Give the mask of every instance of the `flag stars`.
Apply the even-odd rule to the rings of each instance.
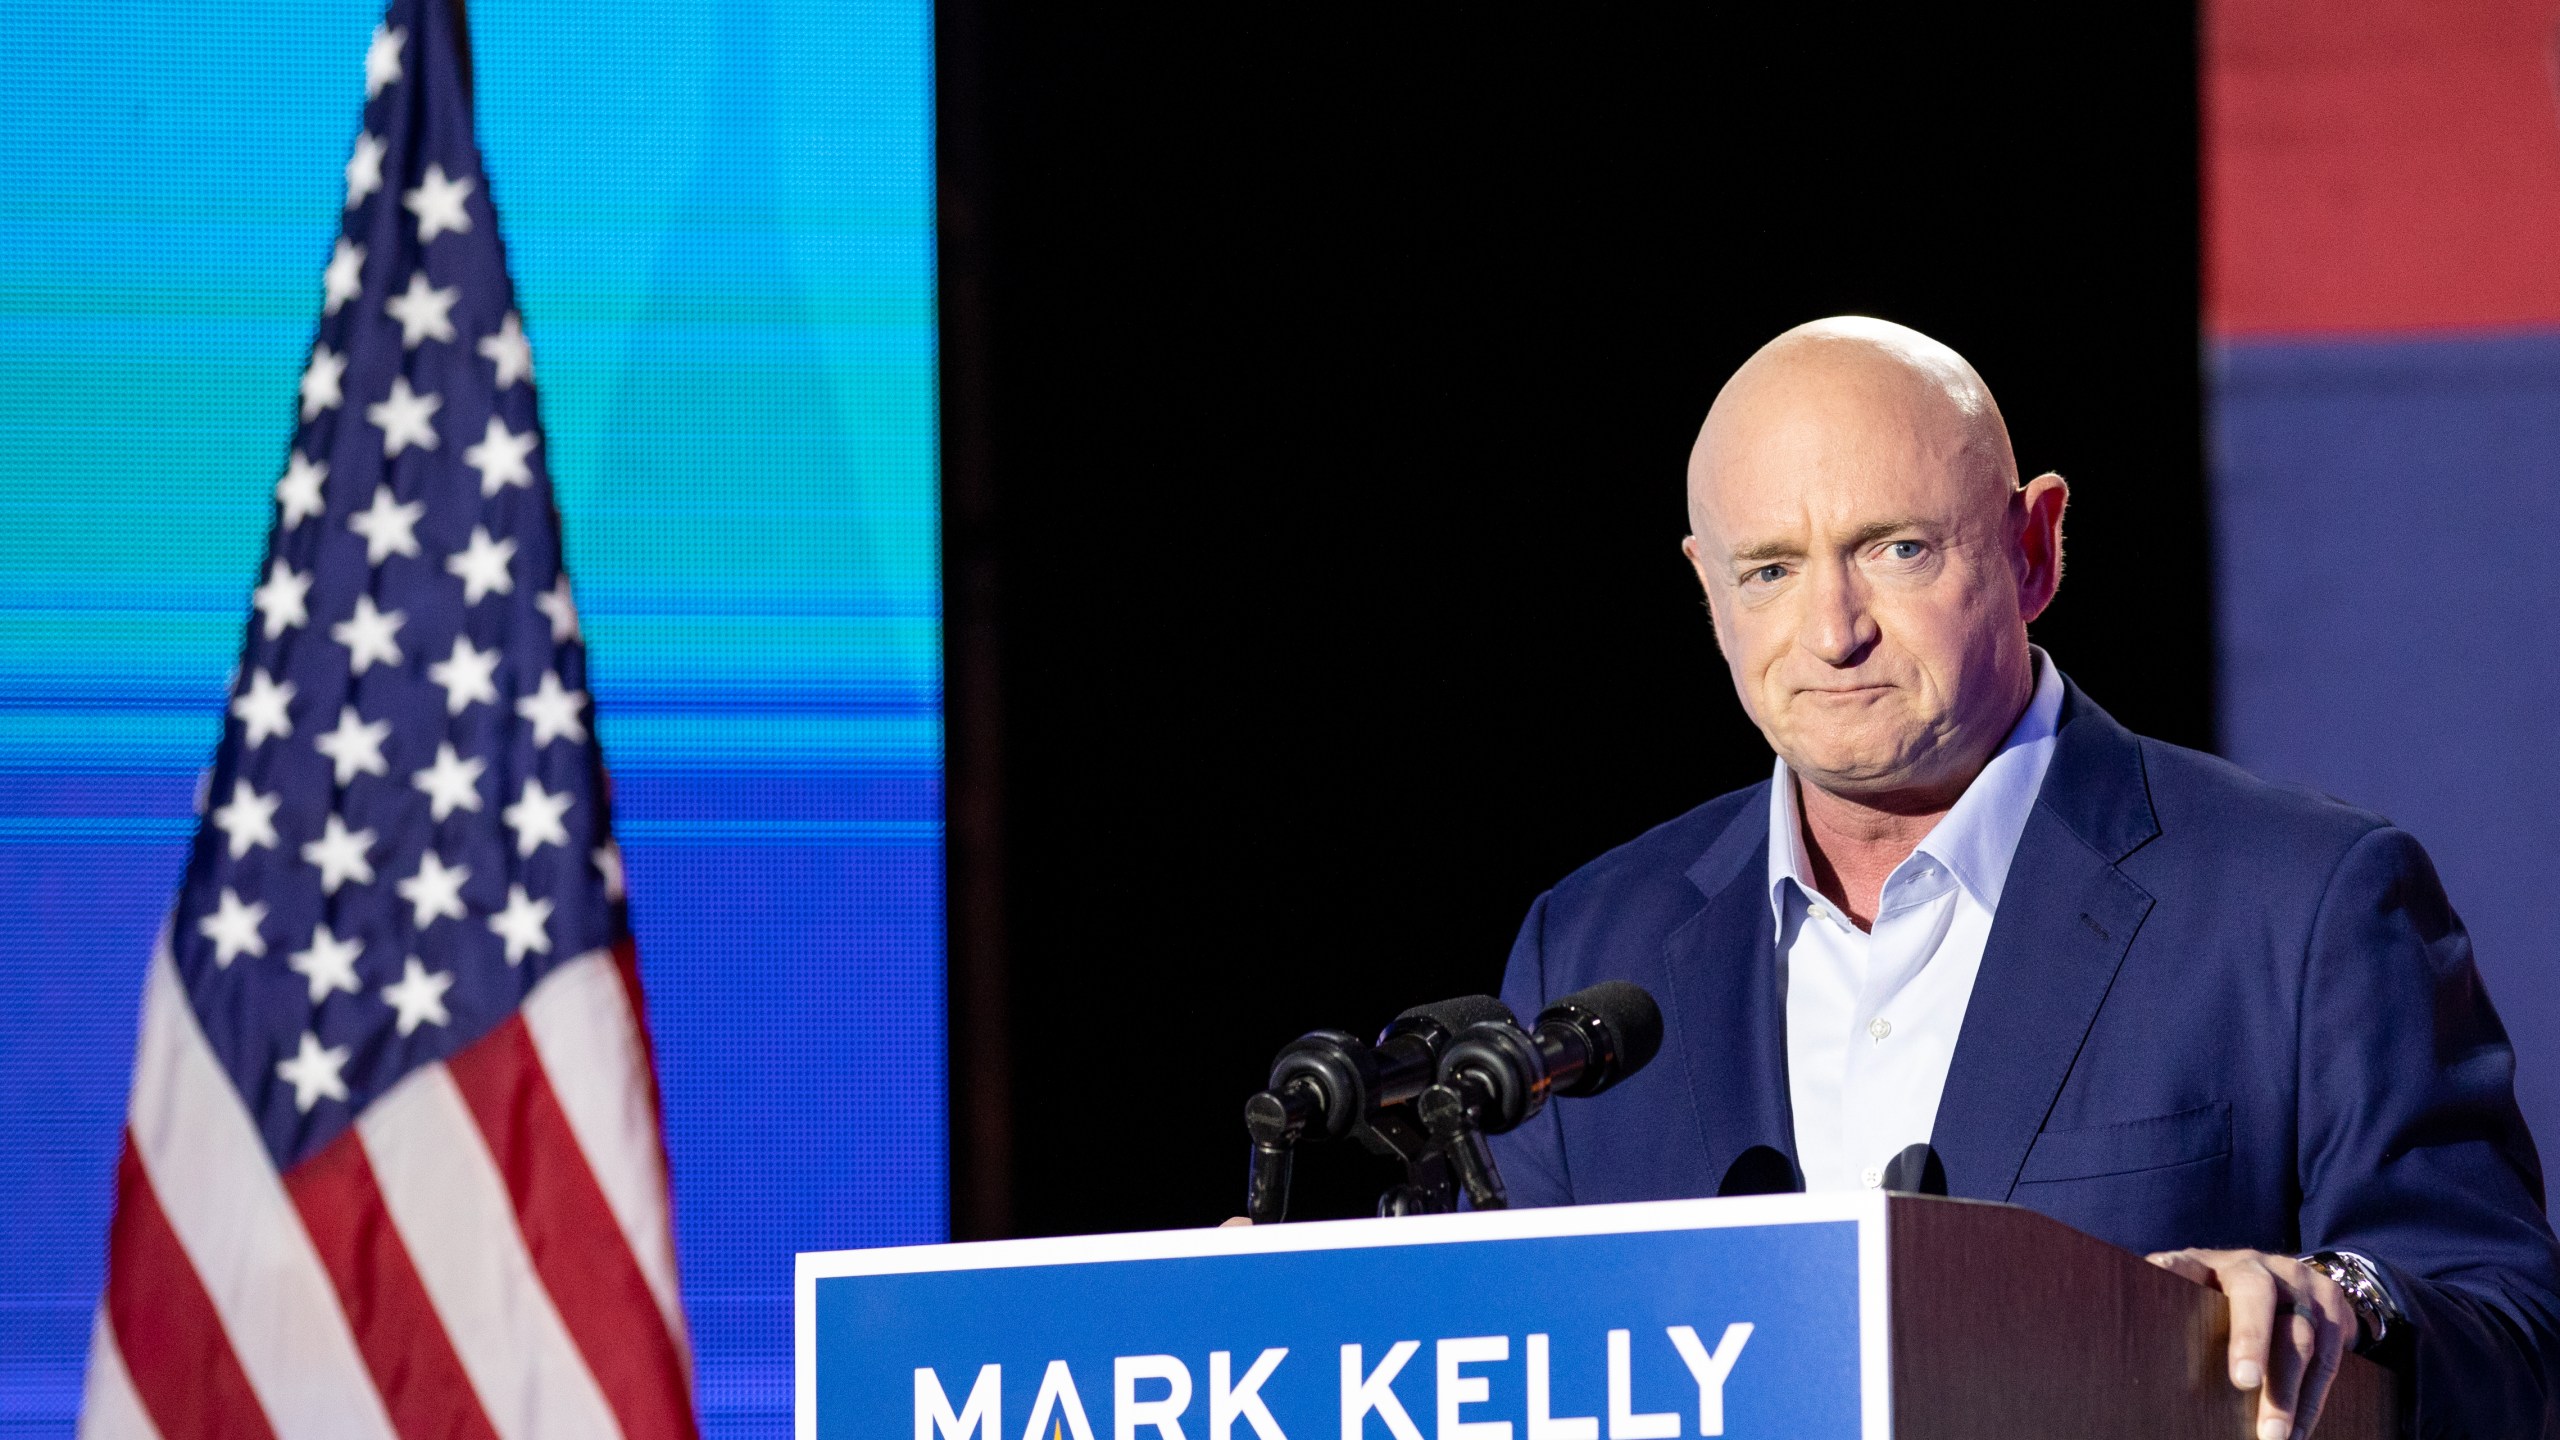
[[[293,728],[289,708],[298,688],[293,681],[277,682],[264,668],[251,673],[247,688],[232,701],[229,713],[244,724],[244,746],[253,749],[269,738],[291,736]]]
[[[445,690],[448,714],[458,716],[474,702],[496,702],[498,696],[493,676],[503,654],[497,649],[482,651],[473,646],[468,637],[457,635],[448,659],[428,666],[429,679]]]
[[[587,731],[579,715],[588,701],[584,692],[565,689],[556,672],[545,672],[535,694],[519,698],[515,705],[516,713],[533,724],[533,745],[538,748],[559,737],[582,743],[587,739]]]
[[[493,362],[495,369],[495,385],[500,391],[520,381],[532,379],[533,371],[530,344],[522,328],[519,312],[510,311],[503,319],[500,330],[479,340],[476,348],[479,355]]]
[[[440,395],[429,393],[421,395],[413,391],[407,376],[394,376],[389,394],[384,400],[368,406],[366,412],[367,419],[382,431],[385,458],[395,458],[411,446],[430,451],[438,448],[439,440],[432,424],[433,417],[443,403]]]
[[[213,942],[216,948],[215,960],[218,967],[227,969],[239,955],[262,957],[266,954],[266,943],[261,930],[269,909],[264,902],[243,902],[230,886],[220,891],[216,912],[199,920],[199,933]]]
[[[485,526],[474,526],[467,548],[446,559],[446,570],[464,581],[464,605],[474,605],[491,593],[504,595],[512,592],[513,585],[510,566],[518,545],[514,539],[493,540]]]
[[[274,489],[280,511],[280,525],[287,530],[295,528],[302,520],[322,514],[325,509],[324,487],[329,473],[329,462],[308,460],[298,448],[291,453],[287,470]]]
[[[406,192],[402,204],[417,216],[418,241],[423,247],[443,233],[466,233],[472,228],[465,202],[476,186],[469,178],[449,178],[440,164],[429,164],[419,186]]]
[[[291,954],[286,962],[289,969],[306,978],[309,1002],[316,1006],[332,993],[360,994],[362,986],[354,969],[364,947],[359,939],[338,939],[325,923],[314,927],[308,948]]]
[[[236,779],[232,799],[212,812],[212,823],[226,833],[228,853],[233,860],[244,858],[253,848],[275,848],[279,837],[273,820],[282,798],[280,794],[259,795],[246,779]]]
[[[330,262],[324,271],[324,316],[334,316],[345,303],[360,297],[362,290],[361,270],[366,257],[366,248],[342,236],[336,240]]]
[[[382,165],[387,156],[387,146],[384,141],[370,133],[361,133],[345,167],[346,195],[344,208],[353,209],[382,188]]]
[[[516,847],[519,857],[530,857],[545,843],[567,845],[569,837],[562,821],[574,798],[569,792],[546,792],[536,779],[526,778],[518,801],[502,810],[502,821],[516,833]]]
[[[323,1047],[314,1032],[304,1031],[296,1055],[277,1064],[277,1075],[293,1087],[297,1109],[306,1114],[323,1098],[344,1102],[349,1094],[341,1073],[351,1053],[351,1047]]]
[[[272,560],[267,580],[253,591],[252,606],[262,617],[264,638],[273,642],[289,629],[305,624],[309,618],[306,598],[313,581],[313,575],[294,571],[282,558]]]
[[[456,337],[450,314],[460,297],[460,286],[438,288],[431,285],[423,270],[411,272],[405,292],[387,299],[384,313],[401,324],[403,349],[414,349],[427,339],[449,342]]]
[[[553,900],[532,898],[522,885],[510,885],[508,904],[503,910],[486,918],[487,927],[504,941],[506,961],[512,966],[520,965],[526,953],[547,955],[552,950],[547,924],[554,908]]]
[[[536,606],[550,619],[553,644],[564,644],[580,637],[578,613],[575,606],[568,576],[562,573],[557,576],[554,587],[536,599]]]
[[[366,540],[368,564],[379,566],[392,554],[415,558],[420,552],[414,528],[427,509],[423,501],[398,502],[389,484],[378,484],[367,510],[348,517],[348,528]]]
[[[484,498],[494,497],[507,486],[530,486],[532,479],[528,458],[538,441],[538,434],[531,430],[520,433],[511,432],[498,416],[492,414],[487,421],[482,440],[463,451],[464,463],[481,472],[481,492]]]
[[[451,972],[427,972],[416,956],[406,958],[401,980],[380,990],[381,998],[395,1008],[397,1033],[404,1037],[412,1034],[421,1024],[448,1025],[451,1019],[442,998],[455,981]]]
[[[370,595],[358,595],[351,618],[331,626],[331,637],[350,651],[350,672],[361,676],[376,662],[396,666],[403,663],[404,657],[395,637],[406,622],[405,611],[381,612]]]
[[[350,832],[340,815],[333,813],[326,818],[323,836],[300,847],[302,858],[320,871],[320,882],[324,895],[332,895],[349,879],[361,884],[372,884],[376,875],[368,855],[376,840],[376,832],[371,829]]]
[[[363,722],[352,704],[343,707],[335,730],[317,737],[314,743],[317,751],[333,761],[335,784],[342,788],[348,786],[358,774],[385,775],[388,767],[381,747],[392,729],[389,721]]]
[[[343,403],[342,381],[349,360],[323,344],[316,347],[299,382],[301,418],[306,422]]]
[[[475,813],[482,809],[482,798],[478,790],[478,782],[486,767],[485,759],[461,757],[450,742],[439,743],[435,763],[413,774],[413,787],[430,796],[432,819],[441,822],[457,809]]]
[[[377,98],[384,89],[404,78],[402,56],[408,33],[404,27],[393,27],[385,23],[378,23],[370,41],[365,60],[367,100]]]
[[[396,883],[395,890],[412,907],[414,928],[423,931],[439,918],[463,919],[468,912],[459,892],[471,873],[467,866],[446,866],[434,851],[422,853],[419,870],[412,876]]]

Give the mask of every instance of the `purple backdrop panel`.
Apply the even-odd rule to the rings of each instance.
[[[2268,779],[2297,782],[2384,814],[2415,834],[2434,856],[2518,1050],[2518,1094],[2547,1155],[2560,1134],[2560,791],[2553,750],[2560,737],[2560,332],[2416,340],[2229,340],[2212,360],[2222,750],[2234,761]]]

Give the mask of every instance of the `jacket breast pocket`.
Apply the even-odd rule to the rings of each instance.
[[[2164,1169],[2225,1157],[2232,1149],[2231,1108],[2227,1102],[2218,1102],[2170,1114],[2101,1125],[2042,1131],[2034,1141],[2018,1177],[2021,1185],[2090,1179]]]

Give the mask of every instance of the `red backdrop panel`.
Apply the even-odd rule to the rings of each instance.
[[[2560,0],[2210,0],[2205,9],[2206,324],[2221,336],[2560,324],[2560,86],[2555,85]]]

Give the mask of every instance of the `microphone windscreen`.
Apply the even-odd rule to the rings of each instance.
[[[1656,1001],[1641,987],[1627,981],[1605,981],[1563,998],[1556,1004],[1577,1006],[1590,1012],[1608,1027],[1618,1046],[1617,1067],[1610,1083],[1626,1078],[1643,1068],[1658,1053],[1664,1036],[1664,1022]]]
[[[1476,994],[1456,997],[1410,1008],[1397,1016],[1397,1020],[1420,1019],[1433,1020],[1453,1032],[1462,1031],[1473,1024],[1489,1021],[1509,1021],[1516,1024],[1516,1016],[1504,1002],[1491,995]]]

